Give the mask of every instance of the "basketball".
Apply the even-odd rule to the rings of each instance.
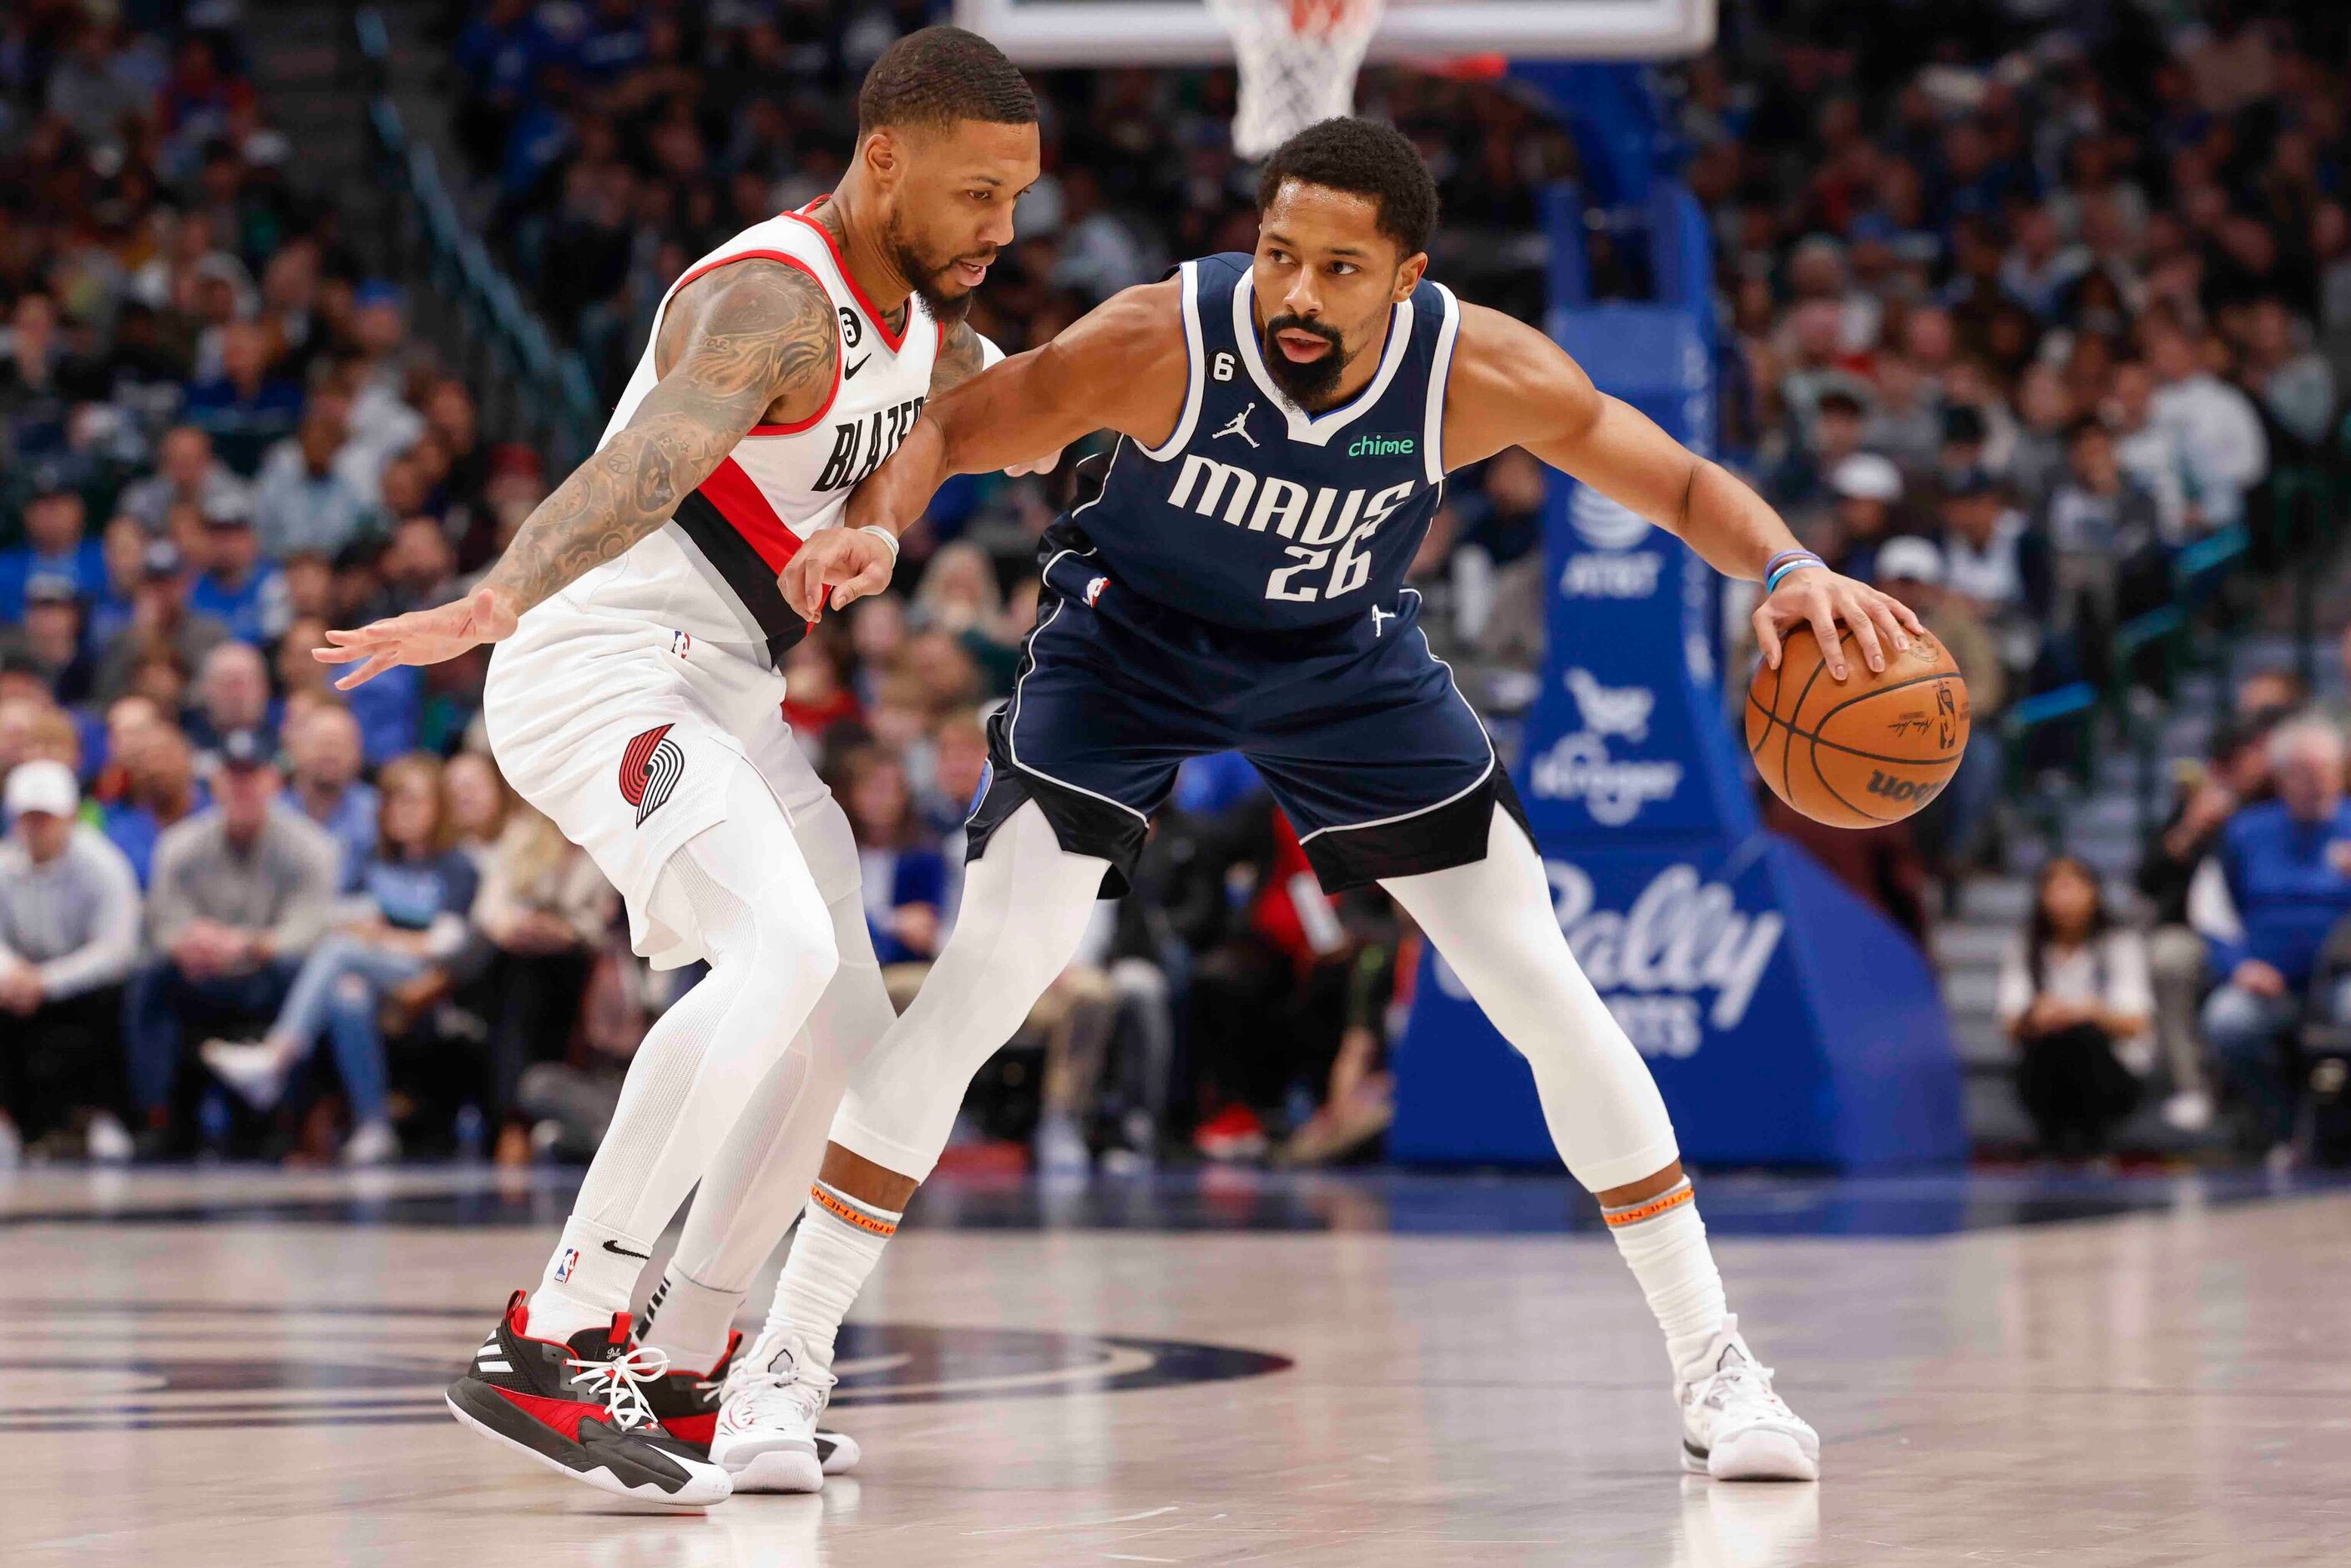
[[[1829,674],[1818,641],[1808,625],[1787,633],[1779,668],[1760,664],[1750,683],[1745,715],[1746,741],[1758,771],[1780,800],[1810,819],[1836,827],[1866,828],[1899,821],[1914,814],[1939,793],[1956,770],[1970,737],[1970,706],[1966,685],[1948,650],[1929,634],[1913,633],[1908,649],[1891,653],[1884,672],[1870,672],[1856,650],[1848,655],[1849,677],[1841,683]],[[1851,640],[1851,629],[1840,626],[1840,642]]]

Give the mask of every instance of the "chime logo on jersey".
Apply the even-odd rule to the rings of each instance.
[[[644,821],[669,799],[683,771],[684,760],[681,747],[666,738],[673,726],[665,724],[635,736],[625,747],[618,778],[620,794],[636,811],[636,825],[641,827]]]
[[[868,477],[900,444],[914,425],[927,398],[918,396],[854,420],[835,424],[834,445],[812,489],[820,492],[844,488]]]

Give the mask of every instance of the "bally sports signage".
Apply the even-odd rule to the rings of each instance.
[[[1747,762],[1725,715],[1720,579],[1679,541],[1594,490],[1555,477],[1544,516],[1551,582],[1544,669],[1513,774],[1551,877],[1560,924],[1592,983],[1657,1077],[1691,1160],[1866,1167],[1946,1161],[1964,1155],[1958,1068],[1932,976],[1910,941],[1797,849],[1761,830]],[[1430,1162],[1556,1164],[1529,1073],[1440,962],[1429,962],[1396,1056],[1398,1106],[1390,1148],[1398,1157]],[[1552,330],[1602,385],[1685,440],[1711,429],[1713,384],[1699,312],[1676,307],[1614,305],[1553,313]]]

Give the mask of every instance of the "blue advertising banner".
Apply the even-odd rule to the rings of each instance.
[[[1516,781],[1549,871],[1558,915],[1579,960],[1656,1076],[1690,1161],[1865,1169],[1956,1161],[1965,1156],[1959,1068],[1932,973],[1907,936],[1795,847],[1761,830],[1745,761],[1726,717],[1719,647],[1720,578],[1686,546],[1596,492],[1555,476],[1545,519],[1552,579],[1542,689],[1529,715]],[[1435,1163],[1555,1164],[1528,1071],[1437,956],[1428,958],[1396,1058],[1397,1113],[1389,1147],[1401,1159]],[[1713,423],[1710,360],[1697,312],[1676,306],[1611,305],[1553,312],[1552,331],[1602,386],[1700,449]]]

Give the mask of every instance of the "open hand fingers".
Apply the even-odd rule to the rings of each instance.
[[[1848,592],[1838,597],[1837,612],[1850,628],[1864,662],[1873,673],[1882,672],[1886,666],[1886,655],[1880,642],[1878,627],[1870,615],[1864,596],[1856,592]]]
[[[1829,671],[1834,680],[1841,682],[1848,678],[1848,666],[1839,635],[1833,601],[1824,591],[1812,595],[1807,614]]]
[[[374,653],[360,669],[335,682],[336,689],[345,691],[352,689],[399,664],[401,661],[395,650],[384,649]]]
[[[1768,668],[1778,669],[1782,654],[1782,642],[1775,619],[1767,606],[1759,606],[1751,617],[1759,650]]]

